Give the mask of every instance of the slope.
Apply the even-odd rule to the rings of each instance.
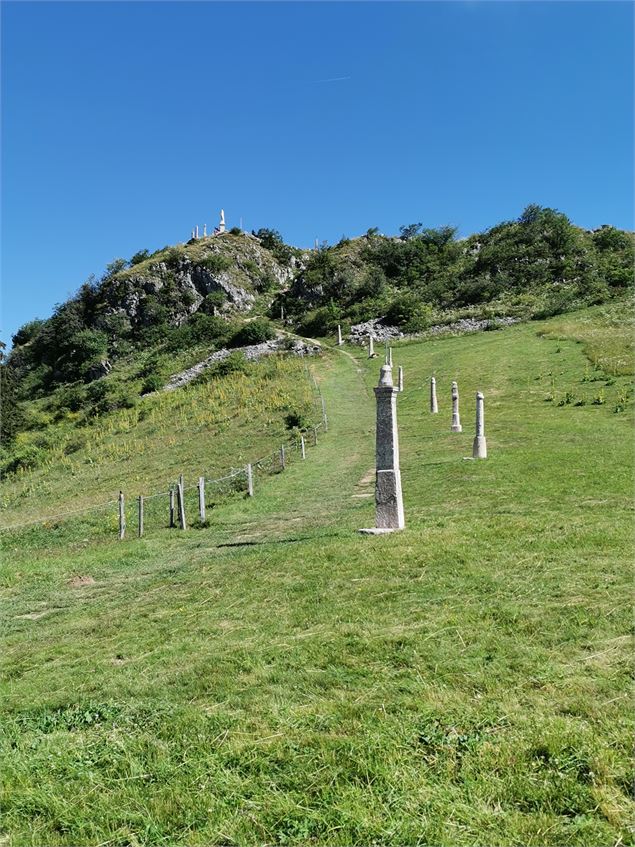
[[[389,538],[361,538],[354,530],[372,521],[373,399],[378,363],[332,353],[315,367],[329,410],[330,431],[306,460],[263,482],[250,503],[235,499],[213,510],[209,529],[184,534],[159,529],[141,541],[74,545],[72,551],[14,544],[5,597],[7,611],[5,721],[8,748],[3,825],[10,844],[494,844],[632,844],[627,825],[634,808],[629,796],[629,556],[632,551],[630,415],[614,411],[628,378],[592,371],[576,341],[542,336],[549,323],[396,347],[394,363],[406,366],[406,391],[398,398],[407,529]],[[473,391],[485,390],[490,459],[479,463],[462,459],[470,454]],[[457,377],[462,391],[464,434],[449,433],[449,382]],[[440,386],[440,415],[427,413],[427,380],[434,371]]]

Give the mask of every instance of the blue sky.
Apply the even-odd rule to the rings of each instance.
[[[390,234],[402,224],[421,220],[427,227],[453,223],[465,235],[517,216],[530,201],[558,208],[578,224],[590,228],[606,223],[633,229],[633,6],[627,2],[455,2],[362,3],[2,2],[2,207],[3,339],[31,317],[45,317],[92,273],[99,275],[113,258],[186,240],[194,224],[213,224],[224,206],[228,225],[277,227],[288,242],[303,246],[362,233],[373,225]]]

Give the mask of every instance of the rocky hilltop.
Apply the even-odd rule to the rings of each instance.
[[[157,303],[169,311],[168,322],[173,325],[179,325],[200,309],[207,297],[216,294],[214,309],[215,313],[250,312],[260,295],[272,297],[275,292],[283,290],[289,283],[301,264],[300,256],[292,252],[281,261],[253,235],[239,230],[191,240],[185,244],[166,248],[131,266],[118,271],[111,276],[102,289],[107,306],[104,313],[122,315],[134,325],[151,323]]]

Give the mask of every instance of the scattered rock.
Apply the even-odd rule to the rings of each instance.
[[[422,334],[434,336],[444,334],[483,331],[511,325],[519,322],[520,319],[511,317],[498,317],[490,319],[462,319],[453,323],[442,325],[437,325],[430,327]]]
[[[368,336],[372,334],[375,341],[382,341],[403,338],[404,334],[396,327],[383,324],[383,318],[380,317],[352,326],[350,330],[349,339],[351,343],[366,344],[368,340]]]
[[[254,345],[231,349],[224,348],[215,352],[205,359],[192,367],[172,376],[165,386],[163,391],[171,391],[188,384],[212,365],[227,358],[232,352],[242,352],[248,361],[254,361],[271,354],[283,352],[298,356],[318,355],[321,351],[320,345],[311,345],[298,339],[291,339],[285,336],[280,336],[275,339]]]

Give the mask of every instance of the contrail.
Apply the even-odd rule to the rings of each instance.
[[[312,81],[315,83],[322,83],[340,81],[348,80],[352,78],[351,76],[343,76],[341,77],[329,78]]]

